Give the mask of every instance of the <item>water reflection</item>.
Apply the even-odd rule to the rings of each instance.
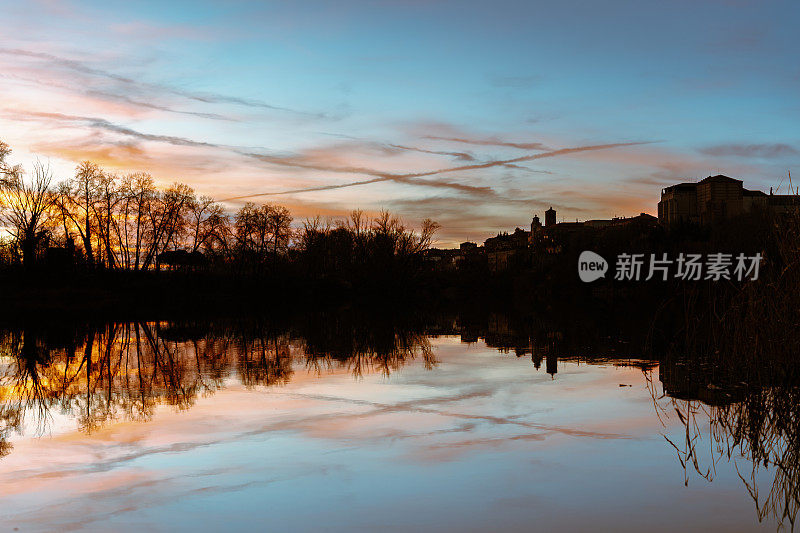
[[[81,431],[90,432],[113,420],[149,420],[156,405],[165,404],[181,409],[191,408],[198,396],[213,393],[233,378],[247,387],[280,385],[290,382],[297,361],[318,373],[335,368],[345,368],[355,376],[376,371],[388,375],[409,360],[420,357],[428,369],[436,363],[425,334],[386,323],[381,326],[334,317],[320,318],[312,317],[297,331],[258,321],[238,321],[234,323],[135,323],[81,324],[73,329],[43,330],[30,328],[5,331],[0,338],[3,356],[0,380],[0,451],[4,456],[13,448],[7,440],[12,432],[21,432],[26,421],[40,433],[45,430],[52,410],[56,409],[74,416]]]
[[[491,313],[482,316],[442,315],[411,320],[344,313],[334,315],[311,314],[291,322],[253,318],[215,321],[84,323],[58,327],[23,326],[0,332],[0,454],[14,453],[11,442],[24,436],[47,434],[54,419],[65,416],[85,435],[120,421],[151,421],[160,406],[186,411],[203,398],[237,385],[246,389],[279,388],[309,376],[345,373],[360,380],[372,374],[388,378],[405,365],[417,361],[427,371],[440,363],[435,345],[439,336],[454,337],[467,346],[482,344],[521,360],[530,358],[531,372],[546,372],[549,381],[565,368],[574,373],[575,363],[637,368],[648,383],[653,409],[664,428],[662,446],[673,448],[685,472],[685,485],[693,474],[714,481],[720,462],[732,462],[745,489],[756,503],[758,521],[766,518],[794,526],[800,494],[798,459],[800,452],[798,389],[779,385],[756,388],[731,369],[699,367],[691,361],[661,357],[661,360],[642,359],[639,350],[643,339],[600,327],[591,331],[584,323],[564,326],[543,319]],[[514,408],[506,407],[484,414],[454,412],[430,406],[426,400],[392,404],[378,400],[348,399],[357,409],[357,420],[366,414],[385,416],[412,409],[417,416],[455,416],[460,421],[454,427],[407,433],[394,425],[386,434],[394,439],[475,432],[475,424],[481,421],[520,429],[522,433],[481,436],[429,446],[428,455],[494,445],[505,441],[538,442],[543,439],[542,431],[610,440],[630,437],[602,428],[607,412],[593,410],[579,403],[572,403],[594,417],[579,429],[528,420],[516,409],[528,407],[529,398],[508,396]],[[431,406],[491,397],[498,392],[490,388],[460,390],[435,398]],[[425,387],[437,387],[462,377],[432,371]],[[493,363],[471,370],[491,374]],[[296,398],[334,400],[321,394]],[[764,490],[764,474],[768,474],[768,489]],[[275,427],[295,427],[287,422]]]
[[[684,472],[684,483],[688,484],[693,473],[709,481],[716,478],[716,465],[720,462],[733,461],[738,475],[754,502],[759,521],[769,517],[793,529],[800,504],[800,387],[777,380],[767,386],[753,386],[752,368],[724,368],[683,357],[667,359],[661,362],[659,369],[662,393],[653,384],[651,392],[659,419],[678,418],[684,430],[678,439],[664,438],[674,449]],[[769,382],[771,377],[762,374],[758,377]]]

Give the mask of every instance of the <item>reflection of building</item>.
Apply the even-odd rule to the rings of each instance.
[[[548,353],[546,356],[546,371],[552,377],[558,372],[557,367],[557,362],[558,360],[556,355],[552,353]]]
[[[668,359],[658,364],[659,377],[665,393],[671,397],[684,400],[699,400],[709,405],[727,405],[742,399],[744,391],[739,382],[735,386],[719,383],[715,385],[713,372],[709,372],[708,368],[690,360],[674,360]]]
[[[697,183],[681,183],[663,189],[658,207],[659,221],[663,224],[685,223],[708,224],[760,209],[769,209],[777,213],[785,213],[793,206],[799,206],[798,195],[776,195],[744,189],[742,181],[722,175],[708,177]]]

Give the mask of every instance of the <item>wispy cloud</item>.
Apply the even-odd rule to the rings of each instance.
[[[283,112],[315,118],[332,118],[329,114],[320,112],[312,112],[271,104],[260,100],[210,92],[193,91],[161,84],[148,83],[91,66],[83,62],[48,53],[38,52],[16,48],[0,48],[0,54],[15,57],[22,57],[34,59],[45,62],[51,66],[58,67],[94,77],[113,81],[126,86],[141,89],[145,89],[151,92],[171,94],[193,101],[208,104],[233,104],[245,107]]]
[[[271,154],[262,150],[195,140],[179,136],[148,133],[98,117],[41,112],[7,111],[3,114],[18,120],[35,120],[77,127],[121,137],[94,137],[73,148],[66,155],[76,159],[84,150],[103,160],[121,158],[129,165],[136,160],[153,163],[140,143],[151,142],[183,147],[218,150],[243,160],[286,169],[364,176],[366,179],[228,196],[219,200],[232,203],[260,197],[287,196],[315,192],[330,191],[387,182],[458,194],[459,212],[448,217],[455,224],[465,211],[471,212],[473,218],[486,202],[497,207],[518,200],[514,205],[515,213],[528,210],[539,202],[558,204],[558,193],[551,184],[545,190],[551,191],[550,198],[531,199],[521,191],[513,192],[514,199],[508,199],[509,191],[498,193],[497,184],[471,183],[464,175],[474,171],[495,168],[525,169],[520,163],[575,154],[646,144],[646,141],[577,146],[505,159],[499,159],[441,168],[408,172],[381,170],[369,164],[349,164],[352,153],[341,147],[327,148],[287,154]],[[583,203],[565,207],[573,214],[581,213],[586,204],[598,204],[619,201],[601,194],[596,198],[583,197]],[[416,147],[392,143],[356,143],[357,147],[387,147],[391,150],[405,151]],[[195,168],[201,161],[219,159],[200,156],[190,167]],[[499,219],[495,213],[485,221],[487,227]],[[404,212],[414,211],[413,203],[405,205]],[[49,146],[49,150],[64,155],[57,147]],[[573,198],[580,198],[589,193],[584,191],[576,196],[573,190]],[[475,205],[465,203],[467,198],[476,199]],[[441,204],[436,212],[445,215]],[[450,204],[455,199],[450,195]]]
[[[228,148],[226,146],[201,141],[197,141],[182,137],[143,133],[128,127],[114,123],[102,118],[81,116],[50,112],[20,111],[3,110],[3,115],[18,120],[46,120],[85,126],[92,128],[129,136],[140,140],[162,142],[179,146],[189,146],[213,148]]]
[[[183,137],[145,133],[126,126],[114,123],[102,118],[46,112],[4,110],[3,114],[17,120],[37,120],[54,121],[71,125],[85,127],[121,135],[142,141],[158,142],[178,146],[209,148],[225,150],[260,162],[283,167],[329,172],[374,176],[373,179],[339,185],[330,185],[270,193],[241,196],[227,198],[221,201],[230,201],[274,194],[288,194],[303,192],[321,191],[387,181],[393,181],[426,187],[451,190],[484,196],[495,194],[489,186],[474,186],[443,180],[422,180],[417,178],[437,173],[405,174],[395,174],[366,167],[354,166],[338,166],[304,155],[275,155],[253,152],[241,147],[198,141]]]
[[[435,140],[440,140],[459,143],[482,146],[508,147],[529,150],[550,150],[547,146],[539,142],[515,142],[505,141],[497,137],[483,138],[474,138],[454,137],[429,135],[424,138]]]
[[[771,159],[799,155],[800,151],[793,146],[782,143],[769,143],[767,144],[723,144],[707,147],[699,150],[702,154],[714,156]]]
[[[653,141],[633,142],[583,146],[566,148],[504,160],[497,160],[454,167],[410,173],[393,173],[381,172],[370,169],[357,167],[327,168],[311,163],[306,164],[296,161],[289,161],[252,153],[248,155],[266,162],[279,165],[288,165],[314,169],[374,176],[372,179],[343,183],[279,191],[260,193],[226,199],[224,201],[265,196],[273,196],[333,190],[365,185],[387,181],[392,181],[439,187],[461,188],[450,182],[417,179],[457,172],[485,169],[528,161],[590,151],[603,150],[622,147],[648,144]],[[472,188],[477,192],[488,195],[493,194],[493,190],[489,188]]]
[[[358,145],[377,149],[385,153],[392,154],[404,151],[413,152],[452,157],[459,160],[466,161],[475,161],[474,155],[468,152],[456,151],[435,150],[431,149],[394,143],[384,143],[344,134],[338,133],[326,133],[323,135],[346,139],[358,143]]]
[[[525,166],[511,163],[508,163],[504,165],[507,168],[518,170],[523,170],[521,171],[532,173],[549,174],[553,174],[552,171],[537,169],[532,169]]]
[[[85,92],[86,96],[91,96],[109,99],[139,107],[171,113],[193,116],[206,119],[232,121],[237,120],[217,113],[193,111],[176,109],[163,105],[161,105],[128,96],[107,91],[96,90],[92,89]]]
[[[542,78],[536,75],[523,76],[517,75],[509,75],[505,76],[497,75],[493,75],[488,77],[490,84],[495,87],[504,88],[523,88],[530,87],[540,82]]]
[[[473,161],[476,159],[473,155],[466,152],[440,151],[407,146],[395,144],[390,144],[387,146],[407,151],[411,151],[436,155],[450,156],[463,161]]]
[[[152,100],[148,101],[143,98],[139,98],[106,90],[87,88],[82,88],[76,85],[72,86],[49,79],[30,77],[5,73],[0,73],[0,78],[4,78],[49,88],[57,88],[68,92],[72,92],[101,100],[126,104],[134,108],[140,108],[213,120],[237,121],[237,119],[216,113],[177,109],[164,104],[159,104]]]

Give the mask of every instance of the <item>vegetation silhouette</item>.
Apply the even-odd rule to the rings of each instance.
[[[358,209],[340,220],[308,219],[298,224],[283,205],[247,203],[231,214],[211,198],[199,196],[188,186],[177,182],[161,190],[146,173],[115,175],[86,160],[79,164],[71,178],[55,183],[50,168],[37,162],[30,173],[8,163],[10,148],[0,142],[0,214],[10,233],[0,247],[0,277],[7,281],[0,297],[0,315],[81,313],[105,316],[121,308],[137,316],[119,318],[152,320],[157,315],[175,316],[180,310],[224,314],[244,308],[331,306],[365,300],[369,306],[395,301],[427,306],[512,304],[522,312],[558,300],[566,306],[636,304],[668,338],[672,329],[691,335],[683,323],[697,316],[710,317],[731,305],[743,313],[742,290],[776,303],[768,291],[799,293],[790,279],[775,280],[781,285],[651,279],[646,283],[614,280],[611,275],[590,284],[580,282],[575,271],[578,255],[588,248],[609,259],[623,253],[728,253],[763,254],[763,272],[777,273],[792,268],[793,258],[779,236],[798,233],[798,215],[785,217],[758,210],[716,224],[659,226],[646,214],[598,229],[558,231],[541,251],[526,243],[500,270],[490,268],[487,249],[468,242],[463,250],[432,250],[439,224],[426,218],[416,230],[384,210],[371,218]],[[451,256],[458,251],[459,263],[435,260]],[[779,316],[797,317],[787,306]],[[516,242],[521,230],[507,237]],[[781,344],[777,329],[773,344]]]
[[[685,472],[685,484],[689,482],[691,471],[708,480],[713,480],[719,460],[734,461],[739,476],[753,499],[759,521],[772,515],[780,526],[788,525],[793,531],[800,505],[800,364],[800,214],[796,211],[781,221],[765,218],[766,236],[760,243],[766,262],[759,279],[742,285],[726,284],[711,290],[695,287],[684,287],[674,295],[672,308],[679,318],[674,323],[675,336],[664,344],[659,369],[664,394],[659,394],[654,385],[651,389],[657,414],[666,419],[674,414],[685,428],[682,441],[668,440]],[[737,459],[744,459],[748,468],[740,470]],[[707,447],[709,455],[699,452]],[[766,478],[767,490],[762,490]]]
[[[72,178],[55,183],[51,168],[36,162],[30,173],[6,162],[12,149],[0,142],[0,216],[9,233],[0,245],[0,276],[17,281],[3,297],[3,309],[63,309],[105,310],[116,305],[138,305],[151,311],[176,300],[204,298],[226,303],[251,299],[256,302],[267,293],[301,294],[349,292],[354,287],[361,292],[401,293],[409,289],[424,267],[423,254],[430,246],[439,224],[424,219],[418,232],[384,210],[371,218],[357,210],[343,220],[323,221],[317,217],[293,227],[293,216],[281,205],[245,203],[232,215],[211,198],[196,195],[192,188],[178,182],[160,190],[152,177],[144,173],[116,175],[89,161],[79,163]]]
[[[793,530],[800,505],[800,432],[797,422],[800,411],[800,387],[776,385],[762,388],[748,386],[745,382],[740,382],[736,388],[716,385],[710,379],[716,369],[707,368],[701,373],[691,360],[673,361],[658,366],[664,385],[662,395],[651,381],[651,391],[657,416],[666,426],[667,420],[676,418],[684,428],[681,440],[663,436],[673,449],[684,472],[684,483],[688,486],[692,472],[711,482],[715,478],[718,464],[723,461],[733,462],[737,473],[754,502],[759,522],[768,517],[774,518],[779,526],[786,524]],[[766,482],[766,493],[762,489]]]
[[[0,376],[0,455],[10,452],[9,436],[32,417],[41,431],[55,409],[75,415],[86,432],[116,418],[149,419],[159,404],[187,410],[202,395],[213,393],[234,377],[247,387],[286,385],[300,366],[317,373],[342,367],[357,377],[375,371],[388,375],[419,356],[428,368],[436,364],[427,335],[460,334],[463,342],[484,341],[502,352],[531,357],[534,366],[556,376],[559,360],[576,359],[638,365],[647,373],[658,364],[664,395],[651,386],[658,416],[674,412],[685,428],[684,443],[668,439],[684,469],[712,480],[716,459],[743,457],[753,470],[740,476],[756,502],[759,519],[770,514],[793,527],[800,504],[798,410],[800,370],[800,209],[778,216],[762,210],[709,225],[638,226],[633,223],[612,231],[567,233],[558,240],[558,254],[517,254],[504,271],[493,271],[479,253],[468,253],[458,268],[434,268],[428,259],[438,224],[427,218],[416,231],[385,211],[371,218],[358,210],[338,222],[313,218],[295,226],[290,212],[280,205],[247,203],[231,216],[221,205],[178,182],[162,190],[148,174],[112,175],[90,162],[80,163],[71,179],[55,184],[50,167],[36,162],[29,174],[7,162],[11,148],[0,142],[0,215],[10,234],[0,247],[0,274],[7,280],[0,298],[0,313],[24,317],[26,309],[37,316],[1,332],[0,345],[8,360]],[[608,277],[591,284],[578,283],[574,266],[581,251],[590,249],[609,259],[621,253],[761,253],[760,277],[755,280],[618,282]],[[697,449],[705,423],[710,426],[715,455],[705,468]],[[48,310],[62,317],[66,309],[84,322],[42,324]],[[765,498],[757,488],[761,468],[776,473]],[[100,314],[117,318],[115,322],[91,319]],[[340,313],[342,302],[353,307]]]

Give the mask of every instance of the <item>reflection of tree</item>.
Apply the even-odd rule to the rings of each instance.
[[[752,393],[742,402],[714,409],[712,426],[717,442],[725,441],[728,452],[735,450],[752,461],[752,469],[749,476],[740,474],[756,503],[760,519],[771,514],[790,523],[793,529],[800,502],[800,402],[800,389],[773,388]],[[756,475],[762,466],[772,468],[776,473],[768,493],[761,498],[756,481]]]
[[[418,356],[422,358],[425,368],[430,369],[437,363],[427,337],[422,330],[397,323],[385,318],[381,320],[373,317],[339,314],[332,316],[322,315],[309,317],[300,326],[300,334],[307,366],[317,372],[337,366],[345,367],[357,377],[376,370],[387,376]]]
[[[793,530],[800,503],[800,387],[775,386],[728,392],[712,383],[704,384],[704,388],[714,391],[716,398],[729,397],[728,401],[709,402],[691,398],[678,398],[657,394],[656,385],[650,381],[655,408],[662,422],[674,414],[685,429],[682,442],[665,438],[675,449],[679,460],[685,472],[685,483],[688,484],[691,469],[709,481],[714,479],[717,465],[721,459],[734,460],[738,474],[755,503],[759,521],[771,515],[780,523],[788,522]],[[709,428],[708,443],[711,464],[705,465],[699,451],[703,440],[703,429],[707,423]],[[769,490],[765,493],[759,489],[759,478],[763,481],[765,472],[774,473]],[[744,458],[749,465],[749,472],[740,470],[736,458]]]
[[[117,417],[138,420],[150,418],[156,405],[163,404],[184,408],[190,407],[199,392],[219,387],[212,376],[205,372],[203,362],[209,359],[204,352],[215,345],[201,340],[191,343],[171,342],[159,337],[152,324],[140,323],[88,326],[77,344],[72,346],[49,345],[43,337],[29,331],[8,333],[1,340],[6,362],[0,381],[0,388],[3,392],[0,414],[4,423],[4,437],[10,429],[19,429],[26,416],[33,417],[43,430],[54,406],[77,418],[82,429],[90,431]]]
[[[4,365],[0,380],[0,443],[0,457],[10,452],[12,446],[7,440],[11,432],[22,430],[25,412],[29,412],[35,417],[39,430],[46,423],[50,409],[59,396],[48,387],[48,381],[41,370],[47,367],[48,356],[41,343],[30,332],[16,331],[3,336],[2,340]]]
[[[293,372],[291,355],[287,338],[279,336],[273,333],[252,337],[245,337],[240,344],[242,348],[238,358],[238,370],[242,383],[247,387],[252,387],[258,385],[271,385],[288,383]]]
[[[199,396],[214,394],[234,375],[247,387],[270,386],[289,383],[294,371],[295,352],[304,353],[308,366],[316,369],[345,367],[358,376],[369,371],[380,371],[387,375],[420,354],[427,368],[436,363],[428,341],[422,333],[391,322],[375,324],[338,318],[305,324],[296,331],[259,321],[238,321],[232,324],[136,323],[86,324],[54,334],[51,327],[0,332],[0,456],[10,452],[9,438],[14,431],[21,432],[26,420],[34,422],[39,432],[45,431],[54,413],[63,413],[76,419],[81,431],[91,432],[114,420],[149,420],[159,405],[167,405],[179,410],[191,408]]]

